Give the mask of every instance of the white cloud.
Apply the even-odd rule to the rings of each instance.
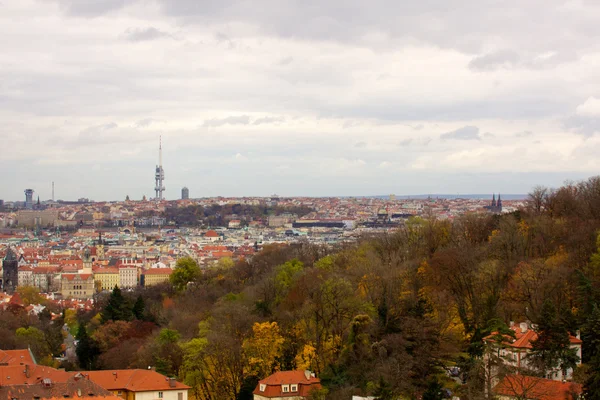
[[[281,2],[275,7],[235,0],[202,3],[192,0],[114,0],[88,2],[73,0],[23,0],[3,2],[0,19],[0,138],[7,149],[0,167],[13,172],[0,189],[0,199],[21,198],[23,186],[34,186],[43,195],[52,180],[64,179],[60,186],[64,198],[91,197],[97,199],[151,196],[158,138],[162,134],[168,197],[178,197],[180,186],[202,186],[206,195],[269,193],[295,190],[297,194],[358,194],[400,192],[394,185],[402,181],[403,191],[427,191],[455,182],[459,192],[478,191],[492,183],[486,173],[531,174],[513,189],[514,180],[506,179],[506,186],[488,190],[525,191],[537,183],[560,185],[565,178],[598,173],[596,156],[582,145],[583,140],[593,143],[600,126],[600,73],[600,52],[595,45],[600,8],[590,2],[575,2],[562,8],[550,7],[543,0],[497,2],[457,0],[452,10],[433,3],[376,0],[372,3],[330,1],[311,8],[306,2]],[[96,184],[83,187],[81,181],[92,181]],[[41,168],[15,167],[45,165]]]
[[[600,116],[600,99],[592,96],[588,98],[585,102],[576,107],[576,114],[582,116]]]

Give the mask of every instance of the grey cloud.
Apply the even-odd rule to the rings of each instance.
[[[565,120],[563,124],[565,128],[573,132],[586,136],[592,136],[599,132],[600,132],[600,117],[588,116],[577,115],[573,115]]]
[[[518,132],[514,134],[514,136],[519,138],[528,137],[533,135],[533,132],[531,131],[521,131],[523,132]]]
[[[405,147],[411,145],[411,144],[413,141],[413,139],[411,138],[410,138],[402,140],[399,144],[399,146]]]
[[[283,66],[291,64],[293,61],[294,60],[293,57],[289,56],[288,57],[282,58],[277,64],[281,66]]]
[[[246,115],[241,115],[239,116],[231,116],[224,118],[219,119],[217,118],[205,120],[202,126],[211,128],[214,127],[219,127],[225,125],[248,125],[250,122],[250,117]]]
[[[154,40],[162,38],[173,38],[170,34],[162,31],[154,27],[149,27],[145,28],[129,28],[122,34],[126,39],[133,42],[137,42]]]
[[[282,117],[263,117],[257,119],[253,121],[252,125],[271,124],[280,123],[285,121],[286,120]]]
[[[258,0],[251,2],[243,0],[156,0],[165,15],[178,18],[182,24],[193,24],[227,26],[240,22],[258,28],[261,33],[284,37],[349,42],[365,41],[371,45],[367,38],[372,32],[385,32],[382,46],[394,47],[401,43],[424,43],[446,48],[456,49],[469,54],[480,54],[488,42],[501,37],[508,46],[525,50],[527,54],[539,54],[552,50],[585,49],[592,45],[600,30],[597,23],[600,8],[592,2],[584,3],[585,10],[563,6],[548,7],[545,0],[516,1],[500,2],[496,0],[455,0],[450,8],[445,0],[425,0],[418,2],[406,0],[374,0],[368,3],[361,0],[333,0],[325,2],[317,0],[308,0],[300,2],[275,2],[271,0]],[[133,4],[144,4],[144,0],[55,0],[71,15],[94,17]],[[474,61],[474,68],[485,68],[506,62],[496,55],[479,56],[480,60]]]
[[[479,133],[479,128],[475,126],[465,126],[463,127],[443,134],[439,137],[443,140],[447,140],[451,139],[458,140],[481,140]]]
[[[156,122],[156,120],[151,118],[147,118],[145,119],[144,119],[137,121],[134,125],[139,128],[144,128],[148,127],[154,122]]]
[[[491,71],[503,68],[507,69],[514,68],[519,68],[540,69],[549,68],[565,62],[573,61],[578,59],[577,53],[571,49],[565,49],[558,52],[553,52],[550,54],[537,54],[532,52],[520,54],[512,50],[503,50],[478,56],[474,58],[469,62],[468,66],[471,70],[478,71]]]
[[[519,62],[519,56],[516,52],[509,50],[505,50],[491,53],[476,57],[470,61],[468,65],[471,70],[487,71],[496,69],[502,67],[511,67]]]
[[[123,8],[128,3],[132,3],[132,1],[124,0],[55,0],[66,13],[76,16],[87,17],[97,17],[102,15]]]
[[[355,143],[354,147],[357,148],[366,148],[367,144],[366,142],[362,141],[360,142]]]

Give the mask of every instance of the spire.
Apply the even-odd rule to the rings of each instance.
[[[500,194],[498,195],[497,206],[498,208],[502,208],[502,203],[501,196]]]
[[[492,204],[491,202],[491,207],[496,207],[496,203],[497,205],[496,201],[495,192],[493,195]]]
[[[159,166],[162,167],[162,136],[159,136]]]

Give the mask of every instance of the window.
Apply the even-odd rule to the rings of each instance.
[[[160,391],[158,393],[158,398],[161,399],[163,398],[163,393],[164,392]]]
[[[117,393],[118,396],[121,396],[122,395],[122,391],[119,390]]]
[[[292,384],[291,387],[291,392],[297,392],[298,390],[298,385],[294,384]]]
[[[266,384],[260,384],[260,391],[263,392],[266,390]]]
[[[178,392],[178,400],[183,400],[183,394],[182,392]]]
[[[284,393],[288,393],[289,391],[289,385],[282,385],[282,392]]]

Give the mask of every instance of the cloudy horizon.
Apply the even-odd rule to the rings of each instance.
[[[507,2],[480,0],[371,1],[185,0],[0,0],[0,135],[4,150],[0,163],[3,174],[0,199],[22,201],[24,188],[33,188],[42,200],[50,198],[53,180],[57,198],[107,200],[153,196],[154,168],[158,161],[158,140],[162,136],[166,199],[178,199],[183,186],[189,187],[191,197],[226,196],[327,196],[447,193],[527,193],[534,185],[559,186],[566,180],[579,180],[598,174],[600,146],[600,47],[598,43],[600,6],[591,0]]]

